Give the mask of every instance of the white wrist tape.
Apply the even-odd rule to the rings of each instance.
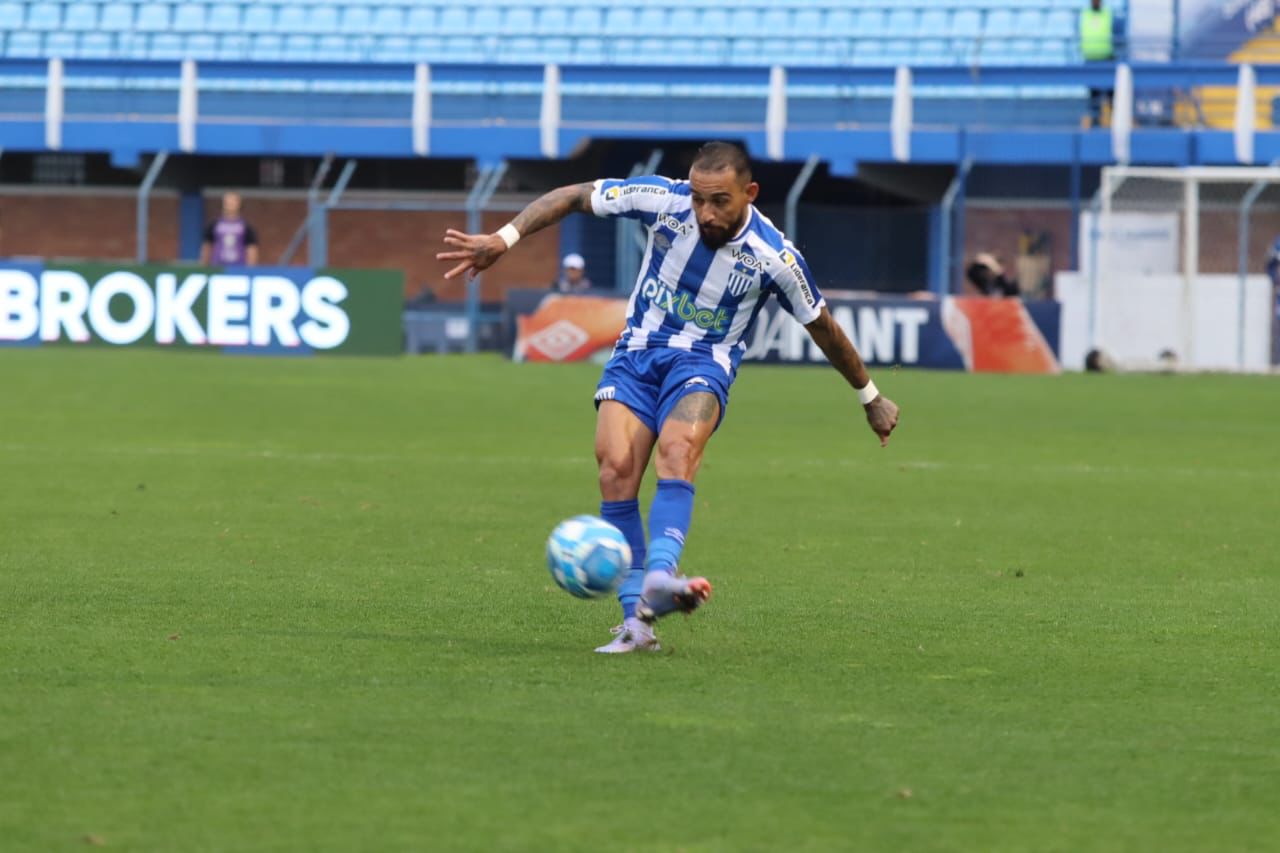
[[[520,240],[521,235],[514,225],[508,223],[498,230],[497,234],[504,242],[509,250]]]
[[[856,389],[861,403],[865,406],[873,401],[879,394],[878,390],[873,381],[868,381],[867,385],[860,389]]]

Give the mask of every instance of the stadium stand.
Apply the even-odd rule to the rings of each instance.
[[[756,25],[748,28],[724,6],[708,2],[681,3],[670,0],[640,7],[617,0],[601,2],[486,0],[468,4],[424,2],[291,3],[159,2],[128,0],[84,0],[17,2],[0,2],[0,39],[6,57],[30,57],[147,59],[185,57],[245,58],[259,61],[569,63],[879,65],[883,64],[948,65],[979,62],[990,65],[1062,64],[1078,59],[1075,19],[1079,0],[1032,0],[1026,4],[996,0],[911,0],[901,3],[840,0],[781,6],[750,1],[744,8]],[[670,40],[696,36],[698,41],[680,45]],[[1123,19],[1125,3],[1111,3]],[[635,50],[638,41],[656,50]]]

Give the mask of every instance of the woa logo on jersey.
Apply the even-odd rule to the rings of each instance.
[[[680,291],[652,276],[644,281],[640,289],[640,297],[651,300],[654,304],[685,322],[691,322],[700,328],[722,335],[727,331],[729,319],[727,310],[722,307],[715,309],[699,308],[690,293],[686,291]]]

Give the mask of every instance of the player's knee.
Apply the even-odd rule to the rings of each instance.
[[[638,470],[635,461],[628,456],[598,455],[599,469],[599,483],[602,495],[607,499],[624,499],[633,494],[638,485]]]

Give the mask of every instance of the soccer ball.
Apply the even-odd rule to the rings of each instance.
[[[547,543],[547,559],[549,569],[558,586],[579,598],[594,598],[608,595],[616,590],[627,573],[631,562],[631,550],[624,536],[618,528],[599,518],[588,515],[580,515],[562,522],[552,532]]]

